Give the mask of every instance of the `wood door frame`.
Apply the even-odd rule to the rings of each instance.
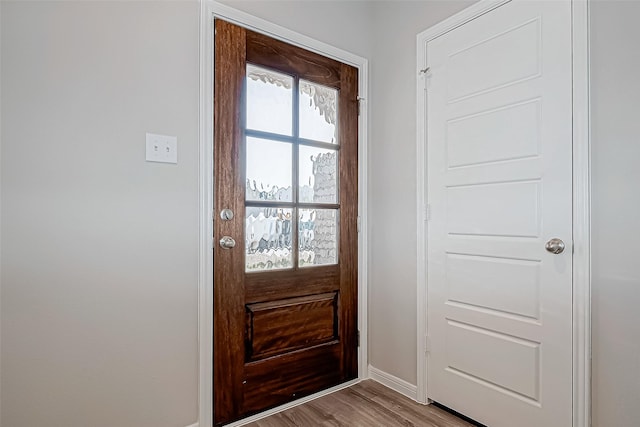
[[[573,427],[589,427],[591,419],[591,316],[590,208],[591,190],[590,137],[589,41],[589,0],[566,0],[571,2],[572,16],[572,72],[573,98],[572,102],[573,118],[572,128],[573,140],[573,326]],[[427,95],[423,75],[427,65],[427,44],[432,40],[508,2],[517,0],[480,0],[479,2],[422,32],[417,37],[417,170],[417,261],[417,401],[427,404],[427,361],[426,352],[428,347],[427,334],[427,221],[429,213],[427,202],[427,131],[426,127]]]
[[[368,361],[367,346],[367,256],[368,251],[367,198],[368,115],[367,111],[368,85],[368,60],[228,6],[209,0],[200,0],[200,63],[199,114],[199,244],[198,303],[199,382],[198,389],[198,427],[211,427],[213,422],[213,240],[213,222],[216,214],[213,210],[214,173],[213,160],[213,149],[214,129],[213,124],[214,78],[214,19],[218,18],[337,60],[357,68],[359,81],[360,111],[358,127],[358,220],[358,328],[360,332],[360,344],[358,354],[358,379],[244,419],[228,426],[242,425],[353,384],[368,377],[367,366]]]

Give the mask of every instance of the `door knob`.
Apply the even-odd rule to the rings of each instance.
[[[220,216],[222,220],[224,220],[229,221],[233,219],[234,215],[233,211],[231,209],[225,208],[220,212]]]
[[[220,240],[220,246],[225,249],[231,249],[235,247],[236,243],[234,239],[232,237],[228,236],[223,236]]]
[[[545,245],[545,249],[550,252],[554,254],[559,254],[563,252],[565,248],[565,244],[561,239],[555,238],[551,238]]]

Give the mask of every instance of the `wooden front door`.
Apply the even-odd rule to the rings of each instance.
[[[220,425],[319,391],[357,377],[357,123],[358,117],[357,70],[350,66],[220,20],[215,21],[215,132],[214,155],[215,178],[214,321],[214,422]]]

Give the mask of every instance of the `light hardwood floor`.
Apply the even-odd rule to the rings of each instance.
[[[252,423],[246,426],[251,427],[310,427],[314,426],[349,427],[392,427],[396,426],[411,427],[472,427],[475,426],[435,406],[424,406],[372,380],[367,380],[350,387]]]

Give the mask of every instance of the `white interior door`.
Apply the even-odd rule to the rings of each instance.
[[[427,43],[428,149],[428,201],[432,213],[428,225],[427,294],[429,350],[427,376],[427,397],[491,427],[567,427],[572,425],[572,100],[571,61],[571,6],[569,1],[527,1],[513,0]],[[555,255],[544,248],[551,238],[563,239],[567,249]]]

